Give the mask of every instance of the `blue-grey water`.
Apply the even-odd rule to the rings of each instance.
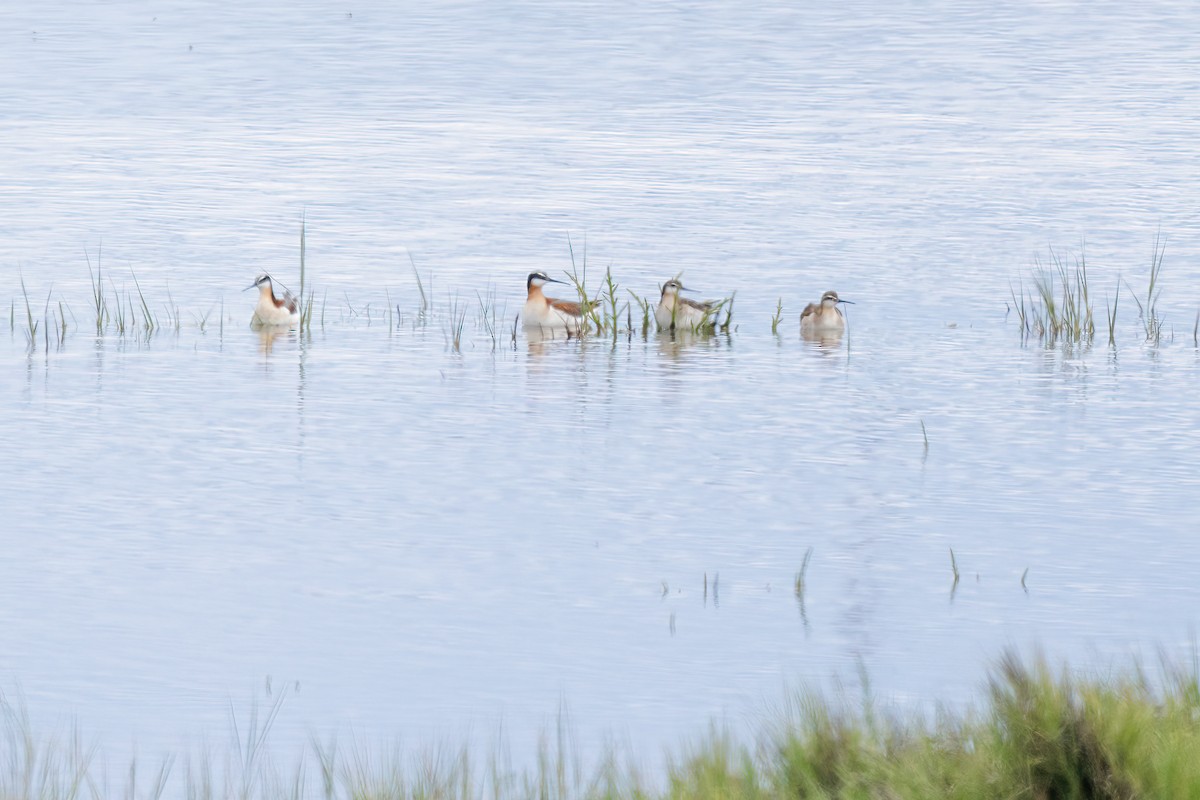
[[[0,6],[0,515],[0,687],[46,729],[70,719],[103,742],[155,753],[225,736],[230,706],[289,687],[274,736],[298,753],[311,733],[420,744],[505,729],[522,743],[566,709],[587,753],[612,736],[647,754],[679,746],[715,719],[752,727],[799,686],[860,685],[902,710],[973,700],[992,662],[1009,646],[1100,673],[1139,657],[1190,654],[1200,593],[1200,356],[1193,338],[1200,277],[1200,9],[1189,3],[506,3],[34,3]],[[678,271],[706,297],[737,293],[732,332],[696,342],[636,334],[613,341],[532,342],[510,330],[532,268],[562,276],[573,252],[594,290],[604,269],[642,297]],[[1023,339],[1008,306],[1052,248],[1070,263],[1086,257],[1100,330],[1092,347],[1066,348]],[[248,328],[254,297],[239,291],[264,270],[298,289],[302,219],[307,283],[317,289],[312,334],[265,337]],[[831,287],[853,301],[848,336],[826,348],[799,339],[798,310]],[[1164,339],[1148,344],[1139,318],[1157,237],[1165,244],[1160,285]],[[96,333],[89,264],[131,323]],[[1120,287],[1114,347],[1108,346],[1104,307]],[[480,292],[501,319],[494,340],[480,317]],[[465,316],[461,348],[451,346],[455,304]],[[143,331],[139,287],[160,329]],[[39,330],[31,346],[22,280]],[[793,586],[810,548],[802,603]],[[423,316],[414,262],[431,305]],[[951,547],[962,576],[952,595]]]

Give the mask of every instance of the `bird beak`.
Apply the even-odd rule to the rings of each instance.
[[[839,299],[838,302],[840,304],[856,304],[852,301],[851,301],[843,299]]]
[[[242,290],[243,292],[257,287],[258,283],[254,283]]]
[[[691,288],[682,287],[682,285],[679,289],[680,292],[684,292],[693,293],[697,290],[695,290]]]
[[[563,283],[565,284],[566,282],[562,280],[552,278],[547,276],[546,279],[548,282]]]

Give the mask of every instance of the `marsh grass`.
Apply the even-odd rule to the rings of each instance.
[[[307,277],[306,236],[306,213],[302,213],[299,248],[300,252],[300,281],[297,302],[300,317],[298,327],[298,333],[311,333],[314,309],[315,289]],[[325,313],[328,294],[327,289],[323,295],[320,319],[320,326],[323,330],[325,323]]]
[[[796,573],[794,581],[794,593],[800,598],[802,603],[806,587],[806,573],[813,553],[813,549],[810,545],[806,551],[802,562],[800,570]]]
[[[1126,282],[1126,285],[1137,306],[1146,342],[1156,345],[1161,343],[1165,319],[1159,314],[1157,305],[1161,289],[1161,273],[1166,244],[1161,234],[1156,234],[1153,247],[1146,293],[1144,302]]]
[[[306,284],[307,280],[306,271],[306,210],[302,214],[299,246],[300,256],[300,264],[299,293],[298,303],[300,310],[299,328],[302,333],[311,326],[311,299],[306,303]]]
[[[1106,299],[1106,316],[1108,335],[1108,343],[1110,347],[1116,347],[1116,322],[1120,291],[1120,283],[1118,280],[1117,287],[1110,307]]]
[[[164,310],[169,325],[178,333],[181,327],[180,312],[178,305],[174,301],[168,282],[166,285],[166,291],[168,300]]]
[[[635,302],[640,313],[640,332],[643,337],[647,336],[650,332],[653,321],[652,301],[638,295],[631,290],[627,290]],[[631,321],[630,328],[632,331],[633,326]]]
[[[485,292],[475,291],[479,304],[479,321],[483,331],[491,343],[492,351],[496,350],[499,345],[500,333],[500,320],[504,318],[506,309],[503,305],[498,305],[495,286],[489,283]]]
[[[422,280],[414,259],[410,251],[408,255],[421,299],[420,313],[423,317],[428,308],[428,300]],[[431,287],[432,285],[432,277],[431,279]]]
[[[736,290],[729,297],[722,300],[714,309],[714,313],[718,315],[723,308],[725,311],[725,319],[719,326],[719,330],[724,333],[730,333],[733,316],[734,303],[736,296]]]
[[[336,739],[311,739],[311,759],[300,757],[281,769],[270,756],[267,740],[284,701],[277,696],[242,724],[231,707],[234,751],[222,761],[206,751],[197,759],[164,757],[143,773],[135,760],[121,785],[109,785],[99,774],[100,752],[73,728],[64,735],[39,738],[24,711],[2,703],[4,733],[0,740],[0,796],[6,800],[124,797],[236,798],[240,800],[313,797],[364,800],[449,800],[527,798],[550,800],[617,798],[664,800],[750,798],[1059,798],[1200,797],[1200,697],[1195,664],[1184,670],[1165,663],[1153,680],[1142,667],[1091,678],[1050,666],[1044,658],[1021,659],[1009,653],[991,671],[979,701],[971,706],[941,706],[933,713],[895,712],[872,697],[867,676],[861,675],[862,695],[796,693],[746,741],[714,724],[669,754],[665,768],[648,777],[636,760],[611,747],[588,764],[580,753],[569,718],[560,710],[556,727],[542,734],[527,766],[515,766],[509,749],[500,739],[483,757],[470,745],[436,745],[416,751],[340,746]]]
[[[447,347],[457,353],[461,351],[463,336],[467,313],[466,305],[460,301],[459,295],[455,294],[450,299],[448,303],[448,323],[446,331]]]
[[[424,277],[410,252],[408,256],[421,304],[414,313],[404,311],[386,286],[383,313],[375,303],[362,304],[347,291],[331,310],[328,304],[328,290],[324,290],[321,304],[316,303],[316,293],[307,264],[307,221],[302,214],[299,236],[300,268],[298,332],[307,333],[315,327],[325,328],[327,311],[332,311],[335,321],[372,325],[386,317],[389,336],[410,323],[413,332],[438,322],[451,349],[460,352],[473,335],[487,338],[494,353],[505,335],[516,348],[520,318],[514,318],[511,330],[504,329],[505,304],[497,300],[498,288],[490,282],[485,290],[475,290],[479,314],[469,316],[467,306],[456,297],[444,308],[433,300],[433,272]],[[91,295],[89,302],[97,336],[114,335],[148,341],[158,330],[173,329],[177,334],[189,326],[205,333],[210,327],[213,310],[217,312],[217,332],[223,340],[227,314],[222,296],[202,311],[186,310],[175,299],[168,281],[165,287],[165,301],[155,298],[149,286],[144,287],[132,266],[129,270],[132,292],[110,271],[104,270],[102,249],[98,249],[95,261],[85,248]],[[631,299],[625,299],[611,267],[607,268],[597,294],[587,289],[588,265],[587,238],[578,252],[572,237],[567,236],[571,265],[567,276],[586,312],[582,335],[607,335],[615,341],[620,334],[649,333],[653,324],[653,302],[627,289]],[[22,276],[21,285],[22,299],[25,309],[23,331],[31,351],[42,339],[48,349],[53,339],[62,348],[73,325],[78,323],[68,303],[59,299],[57,313],[50,308],[54,297],[49,296],[41,319],[32,314],[33,302]],[[729,329],[732,297],[715,304],[709,319],[699,329],[706,333]],[[10,302],[9,325],[15,335],[21,310],[15,298]],[[276,279],[275,283],[291,297],[291,292]]]
[[[151,333],[158,327],[156,318],[152,314],[135,274],[131,268],[130,273],[135,285],[142,311],[143,327],[147,333]]]
[[[85,248],[85,257],[88,263],[89,275],[92,285],[93,301],[96,318],[96,334],[102,334],[108,317],[106,304],[104,296],[102,278],[102,250],[98,249],[96,268],[95,274],[93,276],[90,255]]]
[[[1037,336],[1045,346],[1091,344],[1095,335],[1095,320],[1087,262],[1082,250],[1078,256],[1069,257],[1051,249],[1048,266],[1035,256],[1033,275],[1034,290],[1027,292],[1023,284],[1010,285],[1011,309],[1016,312],[1019,328],[1023,337]],[[1153,346],[1160,345],[1168,330],[1158,305],[1162,288],[1162,272],[1166,245],[1164,237],[1159,232],[1154,239],[1145,293],[1139,293],[1128,281],[1119,276],[1111,300],[1106,294],[1104,312],[1108,347],[1116,349],[1119,335],[1118,318],[1122,283],[1136,305],[1143,340]],[[1200,347],[1200,313],[1193,326],[1193,343]]]
[[[782,310],[783,312],[782,298],[780,297],[777,302],[777,306],[771,321],[771,331],[773,335],[778,335],[778,329],[782,319]]]
[[[618,298],[618,285],[613,278],[610,265],[606,270],[601,296],[601,306],[603,310],[602,322],[605,330],[615,341],[622,330],[619,318],[629,310],[628,302],[622,305]]]
[[[39,324],[33,317],[27,289],[22,275],[19,275],[20,283],[26,311],[27,326],[25,331],[28,345],[31,349],[36,345],[36,340],[38,325]]]
[[[570,283],[575,289],[583,313],[578,336],[584,337],[593,332],[593,325],[596,333],[605,333],[605,326],[598,309],[602,309],[602,302],[591,298],[586,288],[587,268],[587,240],[584,238],[581,262],[577,264],[574,245],[568,234],[568,246],[571,264],[571,269],[565,273]]]
[[[1037,334],[1048,347],[1061,342],[1072,344],[1086,344],[1092,341],[1095,331],[1094,315],[1088,279],[1086,257],[1082,252],[1072,259],[1051,249],[1049,254],[1050,266],[1045,266],[1036,256],[1033,277],[1036,297],[1032,297],[1028,313],[1022,300],[1018,313],[1026,330]]]

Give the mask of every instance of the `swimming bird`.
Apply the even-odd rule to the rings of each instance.
[[[837,305],[845,303],[853,305],[852,301],[840,299],[836,291],[831,290],[824,293],[818,303],[809,303],[802,312],[800,318],[800,328],[802,333],[834,333],[844,331],[845,324],[843,316]]]
[[[538,271],[529,274],[527,281],[527,299],[522,313],[523,327],[527,329],[540,329],[548,333],[565,330],[568,335],[578,335],[584,324],[585,313],[581,303],[546,297],[542,288],[546,283],[566,283],[563,281],[551,278],[543,272]]]
[[[286,289],[282,299],[276,298],[273,289],[272,278],[263,272],[247,290],[258,287],[260,294],[251,322],[253,327],[295,325],[300,319],[298,299]]]
[[[699,327],[711,323],[716,304],[712,301],[697,301],[680,297],[680,292],[692,291],[683,286],[679,280],[672,279],[663,284],[660,302],[655,310],[655,319],[660,331],[685,330],[694,330]]]

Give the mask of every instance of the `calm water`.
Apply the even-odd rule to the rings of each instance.
[[[586,750],[613,734],[650,754],[679,744],[713,719],[753,723],[796,686],[856,685],[861,665],[877,695],[905,709],[972,699],[993,659],[1009,645],[1099,671],[1157,651],[1189,654],[1199,599],[1200,357],[1192,341],[1200,258],[1195,147],[1200,103],[1200,12],[1187,3],[872,4],[744,9],[717,3],[297,4],[34,4],[0,7],[0,300],[65,308],[72,323],[63,346],[26,346],[23,305],[0,340],[1,686],[48,726],[69,718],[105,741],[155,752],[225,735],[229,703],[261,696],[265,679],[293,688],[275,734],[297,752],[310,732],[422,743],[506,726],[520,743],[567,706]],[[734,333],[702,341],[492,342],[477,318],[476,290],[492,286],[507,325],[522,303],[525,273],[569,267],[568,236],[594,283],[605,267],[642,296],[677,271],[709,297],[737,291]],[[1005,304],[1040,252],[1086,250],[1098,312],[1121,278],[1143,293],[1157,230],[1167,239],[1161,306],[1173,338],[1146,346],[1128,290],[1122,288],[1117,346],[1069,351],[1022,343]],[[264,269],[297,286],[300,218],[306,218],[309,279],[324,300],[325,325],[268,341],[246,327],[254,298],[238,291]],[[157,315],[178,304],[181,330],[94,336],[87,259],[100,251],[109,295],[134,293],[133,273]],[[848,338],[826,349],[799,340],[797,310],[830,287],[854,301]],[[446,345],[453,298],[470,308],[461,353]],[[433,316],[421,324],[410,255],[432,286]],[[803,606],[792,582],[812,547]],[[769,326],[778,297],[786,313],[777,338]],[[950,547],[963,574],[952,597]]]

